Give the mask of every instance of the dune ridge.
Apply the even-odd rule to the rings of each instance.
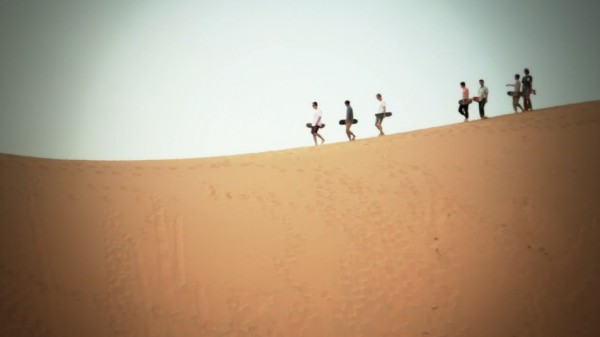
[[[256,154],[200,159],[144,161],[76,161],[41,159],[0,154],[0,336],[500,336],[596,336],[600,334],[600,178],[600,102],[596,101],[352,142]]]

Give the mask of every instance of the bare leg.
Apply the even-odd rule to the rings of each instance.
[[[354,140],[355,138],[355,136],[350,130],[352,124],[351,123],[347,121],[346,124],[346,133],[349,140],[350,141]]]
[[[383,136],[384,134],[382,127],[381,122],[377,122],[375,125],[377,129],[378,129],[380,133],[379,136]]]
[[[313,139],[316,147],[317,145],[318,147],[317,138],[317,137],[322,140],[321,141],[320,144],[322,144],[326,141],[325,140],[322,136],[317,133],[318,134],[313,134]]]
[[[518,112],[517,107],[521,109],[521,112],[525,111],[524,110],[522,106],[520,105],[519,101],[519,97],[517,96],[513,96],[513,107],[516,114]]]
[[[350,142],[351,139],[352,140],[350,129],[350,125],[351,125],[347,120],[346,122],[346,126],[345,124],[346,130],[346,132],[345,130],[347,136]]]

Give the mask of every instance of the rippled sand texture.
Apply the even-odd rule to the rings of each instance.
[[[600,336],[600,102],[592,102],[346,143],[250,155],[190,160],[110,162],[45,160],[0,154],[0,336],[311,336],[478,336]],[[343,131],[343,127],[326,130],[324,134]]]

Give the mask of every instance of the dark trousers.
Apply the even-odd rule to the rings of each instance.
[[[483,98],[485,99],[479,101],[479,113],[481,118],[482,118],[486,115],[485,114],[484,108],[487,102],[487,99]]]
[[[468,104],[460,104],[458,110],[458,112],[462,115],[467,119],[469,118],[468,108]]]
[[[532,110],[532,106],[530,98],[531,94],[531,89],[527,88],[525,88],[523,92],[524,109],[525,111]]]

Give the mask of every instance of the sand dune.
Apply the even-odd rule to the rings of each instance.
[[[0,336],[448,336],[600,336],[600,102],[592,102],[346,143],[241,156],[182,160],[116,162],[51,160],[0,154]]]

